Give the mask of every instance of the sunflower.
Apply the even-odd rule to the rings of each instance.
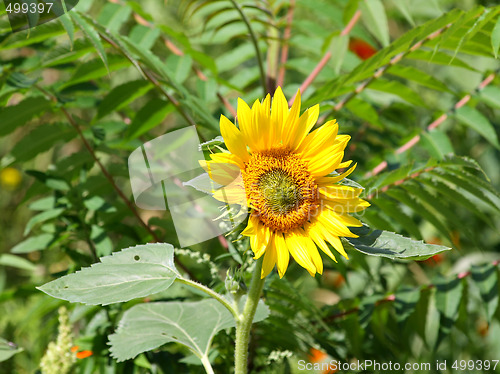
[[[339,237],[357,237],[348,228],[362,226],[361,222],[347,213],[362,211],[371,204],[359,198],[362,189],[338,184],[356,168],[351,161],[342,162],[344,150],[351,136],[338,134],[338,124],[333,120],[310,132],[318,119],[319,104],[300,114],[301,98],[299,91],[290,110],[280,87],[278,87],[272,99],[269,93],[263,102],[255,101],[251,109],[242,99],[238,99],[237,114],[239,128],[223,115],[220,119],[220,129],[227,151],[210,155],[211,160],[201,163],[213,180],[225,186],[214,192],[214,197],[223,202],[245,204],[251,209],[247,227],[243,230],[242,235],[248,236],[255,260],[264,255],[261,275],[262,279],[268,275],[276,265],[280,278],[285,274],[289,263],[290,255],[313,276],[323,272],[323,263],[318,248],[333,260],[337,261],[328,244],[347,259],[349,259]],[[345,169],[342,174],[336,173],[336,169]]]

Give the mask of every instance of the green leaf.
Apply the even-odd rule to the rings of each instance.
[[[426,87],[445,92],[451,92],[447,85],[425,72],[412,66],[408,66],[396,64],[391,66],[387,69],[387,73],[412,81],[416,82]]]
[[[78,134],[74,131],[75,130],[66,125],[57,123],[55,124],[43,124],[37,127],[15,144],[9,155],[12,157],[11,162],[23,162],[31,160],[39,154],[49,150],[55,146],[59,142],[67,142]]]
[[[447,135],[443,132],[439,130],[434,129],[434,130],[427,132],[422,133],[421,142],[422,146],[425,147],[433,158],[440,160],[444,159],[445,155],[454,153],[453,147],[450,140]]]
[[[410,8],[409,0],[391,0],[394,5],[400,12],[408,21],[412,26],[416,26],[414,21],[411,13]]]
[[[166,60],[166,67],[169,71],[170,75],[175,79],[177,84],[182,84],[188,78],[191,73],[191,71],[193,60],[189,55],[178,56],[172,53]]]
[[[418,94],[411,89],[407,86],[398,81],[394,80],[388,80],[381,78],[379,78],[370,83],[367,88],[375,90],[392,94],[398,96],[402,99],[413,105],[425,107],[425,104]]]
[[[480,99],[489,105],[490,105],[498,109],[500,109],[500,88],[499,88],[495,86],[487,86],[481,90],[479,96]]]
[[[417,49],[407,55],[407,58],[411,59],[424,61],[430,63],[443,65],[450,66],[454,66],[464,68],[469,70],[476,71],[476,69],[470,65],[456,57],[450,55],[446,53],[439,51],[432,51]]]
[[[50,109],[51,103],[43,97],[30,97],[16,105],[10,106],[0,109],[0,136],[4,136],[9,134],[17,128],[25,125],[28,121]]]
[[[349,39],[349,35],[337,35],[331,41],[329,50],[332,52],[332,62],[334,69],[335,74],[338,74],[341,68],[347,51],[348,51]]]
[[[87,19],[86,17],[82,17],[78,12],[73,11],[68,14],[70,14],[74,22],[78,25],[85,35],[93,45],[105,66],[108,70],[108,63],[107,56],[102,43],[99,35],[96,31],[92,25]]]
[[[101,60],[97,59],[92,60],[83,62],[76,70],[69,81],[63,84],[60,88],[61,89],[74,85],[78,83],[85,82],[100,78],[108,74],[109,73],[129,66],[130,64],[124,57],[115,55],[108,55],[108,65],[107,67],[103,65]]]
[[[74,34],[75,28],[73,23],[71,19],[68,14],[64,14],[60,16],[59,15],[58,19],[61,23],[65,29],[67,33],[70,40],[71,46],[73,47],[74,38]]]
[[[357,98],[353,98],[347,103],[345,107],[351,112],[358,117],[383,130],[384,126],[380,120],[377,112],[371,104],[366,101]]]
[[[154,87],[149,81],[142,80],[131,81],[115,87],[110,91],[100,104],[98,108],[97,119],[99,119],[112,112],[119,110],[138,98],[144,95]]]
[[[426,314],[427,315],[421,315],[420,318],[426,320],[425,331],[425,341],[427,345],[430,349],[434,351],[439,336],[440,322],[440,314],[436,306],[436,301],[435,296],[436,290],[432,289],[430,292]]]
[[[235,326],[235,321],[232,315],[224,306],[214,299],[206,299],[195,302],[160,302],[137,305],[126,311],[118,326],[116,333],[109,336],[111,353],[119,362],[136,357],[140,353],[154,349],[170,342],[176,342],[187,347],[200,359],[208,357],[210,346],[215,335],[223,329]],[[253,322],[257,322],[263,319],[268,315],[268,310],[261,301]]]
[[[65,210],[65,208],[57,208],[55,209],[49,210],[43,211],[43,212],[36,215],[31,218],[26,225],[25,228],[23,235],[27,235],[35,225],[55,218],[61,215]]]
[[[40,235],[36,236],[29,237],[29,238],[19,243],[11,249],[11,253],[17,253],[17,254],[33,252],[39,250],[44,250],[48,248],[54,239],[53,234],[44,233]]]
[[[420,288],[412,288],[404,286],[395,293],[395,297],[394,304],[396,311],[396,319],[399,323],[403,323],[414,311],[420,298]]]
[[[0,254],[0,266],[8,266],[13,267],[24,270],[33,271],[37,268],[36,267],[35,265],[29,261],[21,257],[9,254]]]
[[[373,204],[379,207],[384,213],[390,217],[396,222],[400,224],[411,236],[417,239],[422,239],[422,237],[418,225],[414,222],[413,218],[407,215],[399,206],[389,199],[383,196],[379,197],[372,200]]]
[[[357,238],[346,238],[349,243],[357,250],[368,255],[379,256],[393,259],[416,260],[424,260],[438,253],[450,250],[449,247],[438,245],[427,244],[422,241],[418,241],[407,238],[392,232],[378,230],[374,230],[368,233],[369,230],[366,226],[361,228],[351,228],[351,232],[361,235]]]
[[[118,32],[123,24],[127,21],[130,16],[132,9],[128,5],[124,4],[117,4],[108,2],[102,9],[98,17],[97,22],[103,26],[108,30],[112,32]]]
[[[14,344],[2,338],[0,338],[0,362],[4,361],[8,359],[14,355],[23,351],[23,349],[18,347]]]
[[[148,27],[141,25],[135,25],[132,29],[129,35],[130,40],[137,45],[141,45],[144,49],[150,50],[153,46],[161,33],[159,29],[155,27],[155,28]]]
[[[364,23],[367,28],[384,47],[388,46],[390,42],[388,21],[386,15],[384,7],[381,0],[366,0],[361,2],[360,9],[361,9]]]
[[[138,137],[147,132],[161,123],[169,113],[173,111],[174,109],[173,105],[163,100],[155,98],[151,100],[143,107],[138,111],[127,130],[127,139],[133,139]]]
[[[497,266],[492,264],[485,264],[483,265],[473,265],[471,268],[471,274],[473,280],[479,289],[481,297],[483,301],[487,319],[489,323],[498,306],[499,298],[499,288],[498,283],[499,283]]]
[[[79,302],[92,305],[107,305],[113,303],[128,301],[135,298],[145,297],[168,289],[179,275],[174,265],[173,246],[165,243],[143,245],[127,248],[110,256],[102,257],[100,262],[72,274],[67,275],[46,284],[37,288],[49,295],[54,297],[73,302]]]
[[[458,317],[458,313],[463,291],[463,283],[462,279],[454,278],[449,280],[439,277],[434,283],[436,288],[436,292],[435,296],[436,300],[436,307],[440,314],[440,328],[439,341],[449,334]]]
[[[491,33],[491,43],[493,51],[495,57],[496,59],[498,55],[498,51],[500,47],[500,17],[498,17],[495,25]]]
[[[476,109],[469,106],[465,106],[456,110],[456,118],[462,123],[470,127],[476,131],[480,134],[493,145],[498,149],[500,149],[500,146],[497,135],[493,126],[487,118]]]

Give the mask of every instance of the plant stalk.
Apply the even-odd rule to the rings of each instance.
[[[250,333],[253,321],[263,287],[265,279],[261,279],[261,272],[263,257],[261,257],[257,262],[253,273],[248,294],[243,311],[236,325],[235,362],[235,374],[247,374],[248,356],[248,348],[250,337]]]

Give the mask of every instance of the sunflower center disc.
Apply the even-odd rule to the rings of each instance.
[[[307,166],[300,156],[285,148],[277,148],[253,154],[242,172],[246,195],[253,212],[265,226],[277,231],[286,232],[304,224],[319,205],[319,199],[315,180],[308,171]]]
[[[300,188],[288,174],[284,171],[279,169],[275,169],[264,174],[260,177],[258,185],[262,195],[271,211],[277,214],[285,214],[298,207],[303,200],[300,193]]]

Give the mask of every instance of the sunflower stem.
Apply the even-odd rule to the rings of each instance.
[[[247,374],[248,358],[248,347],[250,339],[250,333],[253,321],[263,287],[265,279],[261,279],[261,272],[263,257],[261,257],[257,262],[253,273],[248,294],[243,311],[236,325],[235,362],[235,374]]]

